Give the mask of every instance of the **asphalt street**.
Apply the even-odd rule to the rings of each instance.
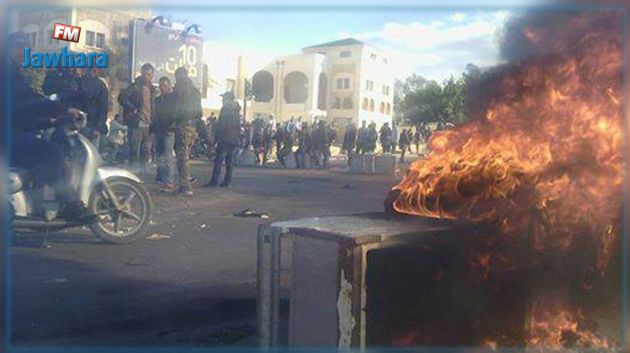
[[[46,235],[50,247],[41,247],[45,234],[20,235],[12,238],[11,257],[11,344],[15,346],[172,346],[255,345],[256,251],[256,228],[262,223],[307,217],[381,211],[387,191],[396,182],[392,177],[352,175],[342,170],[290,170],[236,167],[233,187],[205,189],[197,187],[192,197],[156,194],[156,183],[147,182],[154,204],[154,214],[148,237],[129,245],[112,245],[103,243],[84,229],[74,229]],[[270,219],[234,217],[234,213],[248,208],[269,213]],[[193,174],[202,185],[208,180],[209,166],[198,162],[193,165]]]

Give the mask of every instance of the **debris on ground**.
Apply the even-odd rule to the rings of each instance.
[[[269,214],[265,212],[262,212],[249,209],[246,209],[239,212],[234,213],[234,216],[239,217],[245,217],[258,218],[267,219],[269,218]]]
[[[346,184],[342,186],[342,189],[352,190],[356,190],[358,188],[354,186],[349,184]]]
[[[200,227],[202,229],[204,229],[208,226],[206,224],[202,224]]]
[[[156,233],[153,233],[146,237],[146,239],[153,240],[157,240],[168,239],[172,237],[168,235],[166,235]]]

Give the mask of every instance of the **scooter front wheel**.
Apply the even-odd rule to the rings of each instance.
[[[133,180],[122,177],[114,177],[106,180],[107,185],[101,184],[96,187],[91,195],[88,207],[92,213],[97,216],[97,221],[89,226],[92,232],[102,240],[111,243],[131,243],[145,235],[151,219],[152,203],[150,196],[143,185]],[[119,205],[118,209],[110,196],[114,195]]]

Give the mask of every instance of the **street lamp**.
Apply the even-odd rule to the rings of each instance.
[[[197,34],[201,34],[202,30],[202,28],[201,26],[197,24],[194,24],[189,26],[183,31],[181,36],[182,40],[185,40],[191,30],[195,30],[193,31]]]

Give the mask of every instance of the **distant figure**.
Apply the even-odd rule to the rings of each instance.
[[[355,153],[355,148],[357,136],[357,131],[356,126],[352,121],[348,126],[344,135],[342,146],[343,150],[346,152],[348,160],[348,167],[351,163],[351,161],[354,157]]]
[[[421,134],[419,126],[416,126],[416,128],[414,136],[414,141],[413,139],[416,149],[416,153],[419,154],[420,154],[419,148],[420,146]]]
[[[266,165],[268,160],[270,157],[272,149],[273,143],[273,134],[272,127],[271,123],[267,123],[264,128],[263,135],[263,145],[264,143],[263,152],[263,165]]]
[[[176,107],[177,111],[177,119],[175,133],[175,151],[177,162],[177,166],[179,177],[179,192],[184,195],[189,196],[193,195],[189,161],[191,149],[197,137],[196,121],[202,117],[203,113],[201,102],[201,96],[199,91],[193,84],[188,76],[188,72],[185,68],[181,67],[175,71],[175,76],[176,82],[173,90],[173,94],[177,103]]]
[[[282,148],[279,153],[278,158],[282,165],[286,167],[286,161],[285,159],[288,155],[292,153],[293,149],[294,139],[294,135],[287,132],[286,131],[283,135],[284,138],[282,142]]]
[[[358,129],[357,139],[356,146],[356,154],[358,155],[362,154],[366,152],[366,145],[368,137],[368,132],[367,123],[364,119],[361,124],[361,128]]]
[[[231,183],[232,173],[232,166],[234,154],[240,143],[239,139],[240,127],[240,112],[241,108],[235,100],[233,92],[230,91],[223,94],[223,104],[216,125],[216,129],[217,153],[215,158],[213,171],[211,180],[204,187],[217,187],[221,171],[222,166],[225,161],[226,172],[223,181],[220,186],[225,187],[229,187]]]
[[[372,122],[369,126],[368,128],[365,145],[365,151],[368,152],[372,153],[376,150],[376,146],[378,138],[378,133],[376,129],[376,124]]]
[[[409,141],[408,150],[409,153],[412,153],[411,146],[411,141],[413,141],[413,135],[412,128],[409,128],[407,131],[407,136]]]
[[[401,154],[400,163],[404,163],[405,154],[410,143],[407,130],[403,129],[400,135],[399,139],[398,144],[401,150]]]
[[[148,174],[147,165],[151,155],[151,146],[152,142],[150,132],[150,126],[155,104],[156,94],[156,90],[152,82],[154,72],[154,68],[150,63],[145,63],[141,68],[141,74],[136,80],[119,93],[118,100],[123,108],[123,117],[128,127],[130,146],[130,162],[132,169],[142,174]]]
[[[318,123],[317,129],[313,133],[313,142],[314,148],[316,152],[316,166],[323,168],[328,168],[328,164],[330,156],[330,133],[325,121],[321,120]]]
[[[298,169],[306,168],[306,164],[305,162],[306,156],[310,155],[312,147],[311,133],[309,130],[308,123],[304,122],[301,127],[297,134],[298,138],[298,148],[295,153],[296,165]]]
[[[280,123],[276,123],[275,128],[275,130],[272,137],[275,142],[276,146],[276,157],[279,158],[280,152],[282,148],[282,142],[284,141],[284,137],[285,131]]]
[[[252,145],[253,147],[257,165],[262,165],[264,158],[264,127],[263,123],[261,119],[257,118],[254,122],[252,138]]]
[[[379,132],[379,137],[383,153],[389,153],[391,150],[391,134],[392,132],[388,122],[384,123]]]

